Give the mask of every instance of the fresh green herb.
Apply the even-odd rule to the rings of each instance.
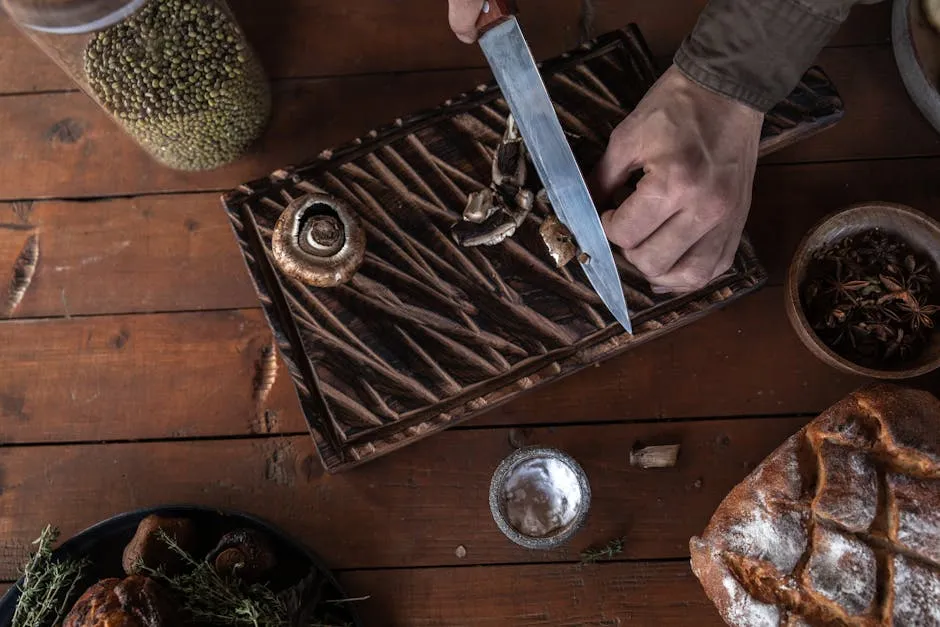
[[[197,561],[176,543],[174,539],[161,530],[158,534],[161,540],[184,560],[192,570],[182,575],[169,576],[160,571],[141,566],[142,571],[164,582],[182,601],[182,608],[199,622],[215,625],[230,625],[236,627],[285,627],[289,626],[306,627],[348,627],[348,622],[328,622],[334,617],[317,615],[299,621],[300,614],[317,614],[323,595],[323,584],[321,580],[314,605],[303,601],[315,580],[313,576],[307,578],[287,594],[276,594],[266,586],[261,584],[248,585],[236,578],[231,579],[221,576],[208,561]]]
[[[82,578],[84,571],[88,564],[87,560],[58,560],[54,558],[52,548],[59,536],[59,530],[47,524],[38,539],[34,541],[36,551],[24,567],[22,581],[19,585],[20,597],[15,610],[11,627],[43,627],[47,625],[58,624],[66,614],[76,586]]]
[[[605,560],[611,559],[623,553],[626,540],[623,536],[612,540],[600,548],[590,548],[584,551],[580,554],[581,560],[581,564],[593,564]]]

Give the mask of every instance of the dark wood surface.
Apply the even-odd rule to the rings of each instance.
[[[614,257],[634,328],[628,335],[611,316],[576,263],[558,270],[537,233],[552,209],[537,200],[510,239],[497,246],[460,246],[454,239],[469,195],[489,186],[509,108],[492,82],[430,110],[417,113],[335,148],[302,166],[284,168],[223,195],[223,202],[275,339],[275,344],[297,389],[301,407],[325,467],[332,472],[347,470],[487,412],[520,396],[668,334],[759,289],[768,278],[746,236],[742,239],[732,267],[709,285],[690,294],[656,295],[642,276],[615,249]],[[640,30],[631,24],[542,65],[548,89],[582,168],[588,172],[603,153],[607,136],[652,86],[658,74]],[[344,202],[363,230],[363,264],[341,285],[319,286],[284,265],[298,237],[290,235],[311,203],[313,193],[328,202]],[[831,128],[844,114],[843,102],[824,72],[814,66],[791,94],[765,117],[759,154],[769,154]],[[532,194],[541,185],[533,171],[520,183]]]
[[[442,0],[337,3],[291,0],[262,3],[234,1],[275,81],[280,104],[272,131],[252,156],[215,174],[181,175],[155,167],[40,54],[0,18],[0,201],[0,267],[11,269],[28,238],[39,231],[40,259],[33,281],[11,320],[0,326],[0,581],[11,581],[28,544],[47,521],[71,533],[115,513],[146,505],[186,501],[246,509],[281,525],[323,554],[355,595],[370,594],[361,609],[372,625],[720,625],[688,567],[687,539],[701,528],[722,497],[751,467],[811,417],[860,383],[817,362],[794,336],[784,316],[782,278],[799,238],[818,218],[845,204],[874,198],[904,202],[940,217],[940,137],[925,123],[904,93],[887,43],[889,4],[858,8],[819,60],[846,100],[846,118],[837,128],[770,157],[759,169],[749,231],[771,277],[768,288],[657,342],[515,401],[475,421],[341,476],[323,476],[283,367],[266,396],[254,391],[263,351],[271,340],[218,199],[220,191],[316,153],[416,109],[434,104],[485,79],[481,54],[451,39]],[[567,448],[589,470],[597,499],[588,528],[564,551],[533,555],[508,543],[489,519],[484,498],[488,478],[498,461],[520,442],[540,442]],[[704,1],[595,0],[598,33],[636,20],[658,56],[676,48]],[[580,2],[570,0],[521,17],[541,59],[571,47],[578,41]],[[628,451],[638,439],[683,442],[678,468],[643,472],[628,467]],[[615,563],[578,567],[578,551],[621,534],[628,538],[627,551]],[[933,375],[914,383],[939,392],[940,377]],[[414,22],[414,10],[430,17]]]

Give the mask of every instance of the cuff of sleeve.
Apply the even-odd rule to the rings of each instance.
[[[686,76],[706,88],[744,103],[764,113],[789,94],[846,16],[847,12],[818,13],[797,0],[711,0],[701,15],[693,32],[683,43],[675,57],[675,63]]]

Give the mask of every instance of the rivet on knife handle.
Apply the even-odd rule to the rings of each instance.
[[[515,0],[486,0],[484,4],[476,25],[479,33],[481,34],[493,26],[505,19],[517,13],[517,8]]]

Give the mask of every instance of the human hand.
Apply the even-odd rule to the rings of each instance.
[[[449,0],[449,20],[450,26],[458,38],[465,43],[474,43],[479,35],[476,26],[484,3],[484,0]]]
[[[636,170],[645,172],[636,189],[617,209],[603,213],[602,218],[609,240],[623,249],[624,256],[647,277],[657,293],[692,291],[701,287],[731,267],[750,207],[763,114],[738,102],[707,90],[687,78],[677,67],[670,67],[631,114],[613,131],[607,149],[592,176],[592,190],[600,208],[625,185]]]

